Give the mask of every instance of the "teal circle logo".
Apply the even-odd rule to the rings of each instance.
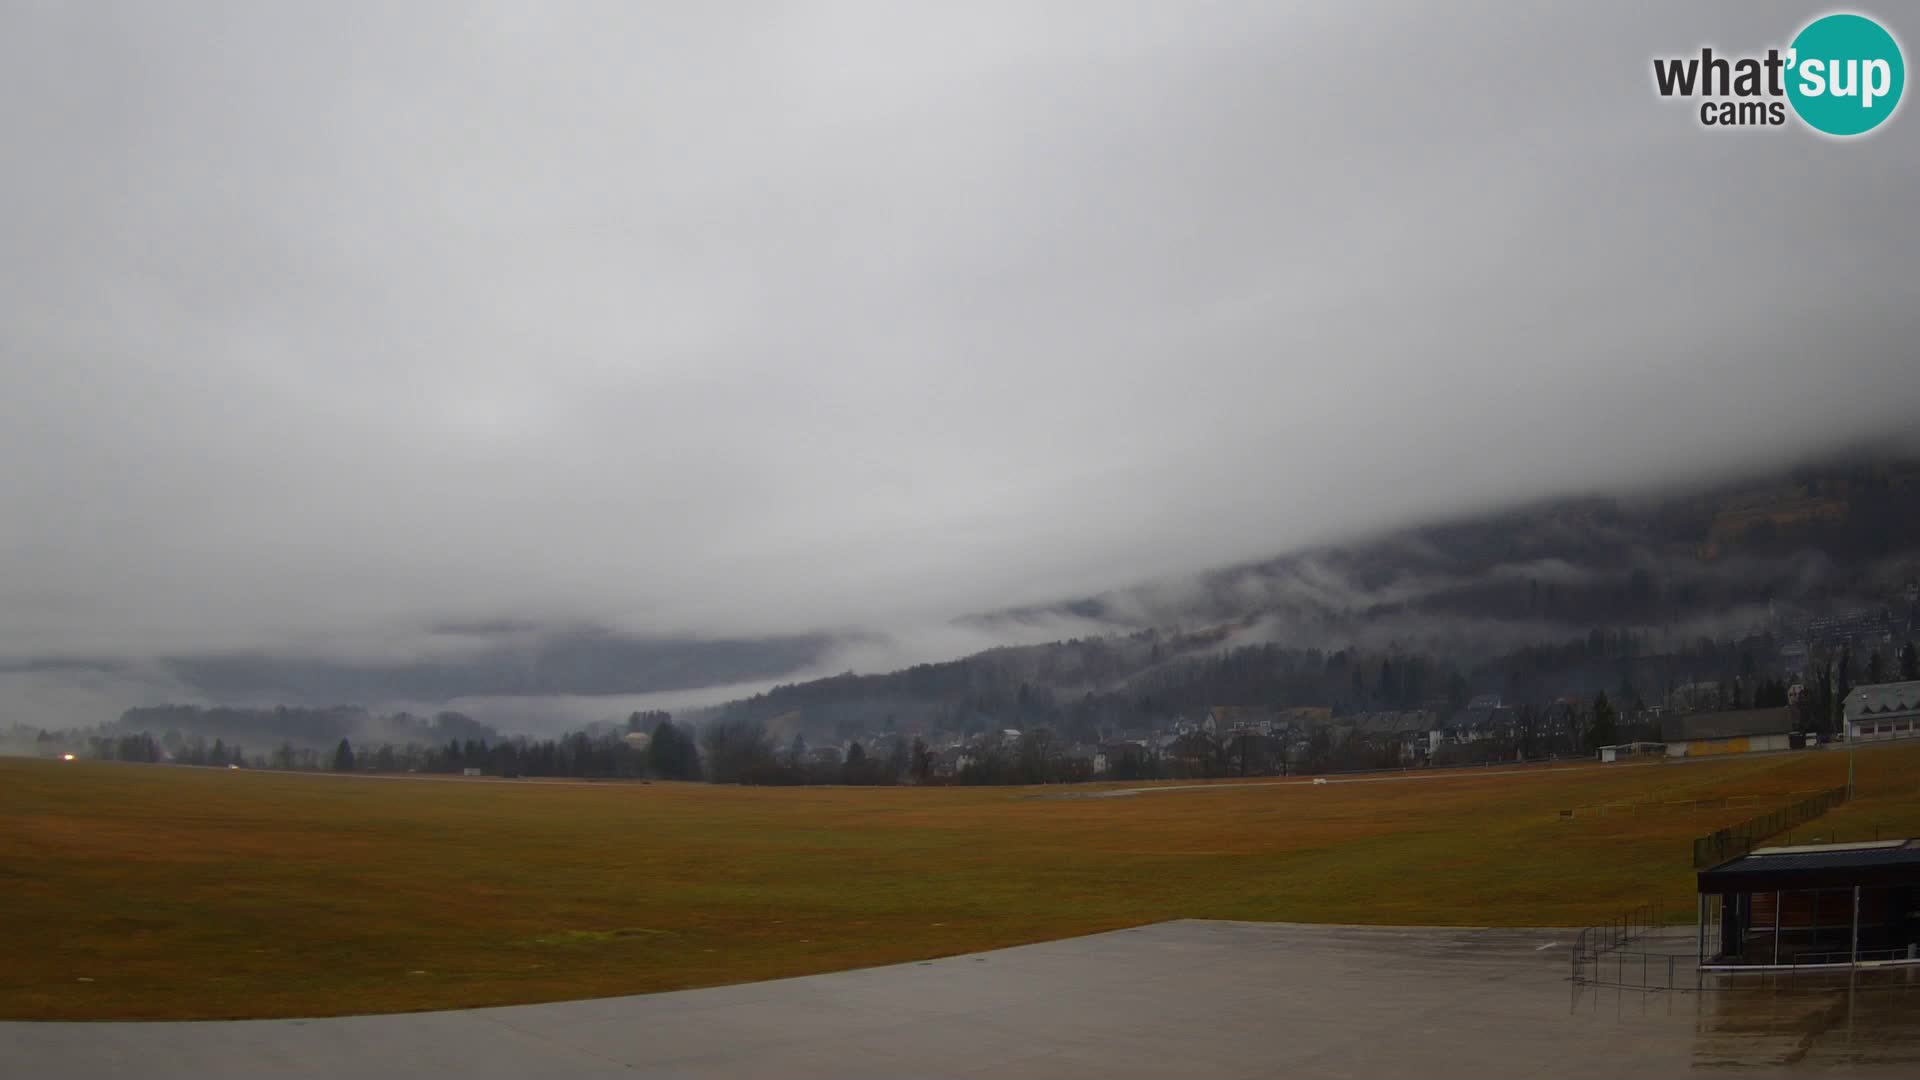
[[[1889,32],[1873,20],[1857,14],[1845,13],[1824,16],[1806,25],[1793,40],[1789,57],[1787,95],[1797,115],[1812,128],[1829,135],[1844,137],[1865,134],[1884,122],[1896,110],[1904,88],[1904,60],[1898,44]]]

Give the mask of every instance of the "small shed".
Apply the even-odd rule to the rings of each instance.
[[[1704,966],[1729,968],[1818,967],[1920,962],[1920,841],[1900,839],[1861,843],[1765,847],[1697,873],[1701,915],[1699,958]]]
[[[1656,742],[1638,741],[1629,743],[1601,746],[1598,751],[1599,760],[1605,764],[1630,759],[1664,756],[1667,752],[1666,744]]]

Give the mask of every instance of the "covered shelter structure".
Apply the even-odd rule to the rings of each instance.
[[[1700,963],[1710,969],[1849,966],[1920,962],[1920,840],[1900,839],[1874,842],[1761,848],[1698,872]]]

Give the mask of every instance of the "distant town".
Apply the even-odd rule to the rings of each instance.
[[[1162,692],[1088,693],[1063,704],[1052,690],[1022,682],[999,707],[988,693],[937,709],[890,708],[875,724],[839,719],[830,734],[807,722],[804,707],[763,717],[782,691],[682,722],[663,712],[641,712],[550,740],[507,736],[458,712],[377,716],[359,707],[251,709],[172,706],[133,709],[93,732],[12,729],[7,743],[39,755],[222,767],[486,776],[694,780],[762,784],[1033,784],[1421,769],[1597,757],[1602,761],[1801,749],[1833,741],[1920,737],[1920,586],[1911,583],[1884,604],[1818,616],[1780,605],[1766,624],[1668,656],[1646,656],[1632,633],[1595,631],[1585,643],[1568,643],[1590,683],[1596,666],[1619,671],[1617,686],[1592,693],[1528,698],[1497,690],[1473,691],[1461,671],[1418,657],[1242,646],[1186,660],[1187,684],[1161,680]],[[926,685],[951,676],[950,665],[931,665],[896,675]],[[1314,694],[1325,704],[1255,704],[1247,699]],[[1520,654],[1549,672],[1566,658],[1537,648]],[[1229,704],[1195,704],[1196,685],[1239,699]],[[1508,664],[1507,684],[1526,686]]]

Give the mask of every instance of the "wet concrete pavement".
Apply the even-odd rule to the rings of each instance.
[[[1570,934],[1564,931],[1370,928],[1180,921],[1125,931],[914,964],[696,991],[469,1011],[328,1019],[207,1023],[0,1023],[0,1077],[509,1077],[1374,1077],[1666,1077],[1707,1070],[1752,1075],[1920,1076],[1920,974],[1909,971],[1760,982],[1705,993],[1576,986],[1568,979]]]

